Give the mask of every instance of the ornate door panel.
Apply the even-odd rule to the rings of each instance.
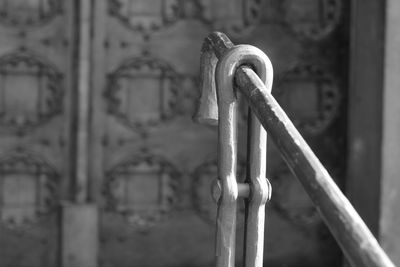
[[[71,38],[73,22],[71,17],[72,1],[47,0],[24,1],[20,0],[0,0],[0,184],[0,265],[20,267],[25,266],[34,267],[57,266],[59,249],[59,236],[58,209],[61,199],[65,198],[69,181],[70,130],[71,80],[70,64],[72,59]]]
[[[100,203],[100,247],[99,260],[101,266],[211,266],[213,260],[215,205],[210,195],[210,187],[216,176],[216,129],[195,124],[191,120],[198,96],[199,51],[203,39],[211,30],[223,30],[236,42],[256,45],[270,56],[275,69],[275,84],[273,92],[335,178],[343,177],[345,129],[343,125],[346,72],[346,22],[347,7],[343,1],[293,0],[276,1],[270,0],[191,0],[187,1],[169,0],[95,0],[92,83],[93,87],[93,111],[91,147],[91,197]],[[274,188],[273,199],[268,208],[266,238],[266,264],[291,266],[335,266],[341,261],[340,252],[306,195],[270,143],[269,148],[269,175]],[[241,257],[243,227],[239,222],[237,254]],[[244,156],[244,133],[242,133],[240,158]],[[242,106],[242,123],[244,128],[246,106]],[[243,176],[244,168],[239,168],[238,175]]]

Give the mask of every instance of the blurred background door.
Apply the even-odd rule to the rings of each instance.
[[[71,162],[70,157],[71,149],[71,98],[73,75],[72,71],[74,22],[72,1],[42,0],[33,1],[13,0],[1,0],[0,5],[0,215],[0,266],[58,266],[59,236],[58,207],[62,199],[66,199],[71,179]]]
[[[212,30],[224,31],[235,43],[250,43],[265,51],[273,63],[275,75],[273,92],[340,186],[345,185],[346,137],[346,109],[348,58],[348,2],[339,0],[233,0],[106,0],[84,1],[38,0],[1,0],[0,5],[0,149],[0,209],[2,222],[0,228],[0,266],[28,267],[63,266],[79,266],[79,254],[92,254],[90,266],[114,267],[137,266],[145,267],[212,266],[213,261],[215,206],[210,194],[210,187],[216,176],[216,129],[191,122],[198,96],[199,53],[203,38]],[[268,266],[339,266],[342,260],[340,251],[308,198],[281,159],[273,145],[269,144],[269,175],[274,191],[267,215],[265,260]],[[65,201],[77,206],[91,204],[98,210],[89,221],[72,220],[79,212],[57,221],[58,207]],[[90,249],[75,239],[78,235],[67,235],[68,230],[80,229],[92,229],[93,241]],[[241,107],[240,134],[240,158],[244,161],[246,107],[243,103]],[[243,223],[238,223],[238,262],[240,262],[243,231]],[[242,162],[237,174],[242,178],[246,169]]]

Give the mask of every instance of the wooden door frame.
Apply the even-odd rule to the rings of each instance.
[[[366,0],[352,0],[351,4],[350,27],[350,66],[348,102],[348,122],[347,151],[348,155],[347,164],[347,174],[346,193],[350,200],[375,236],[379,238],[379,231],[381,165],[382,123],[383,74],[385,15],[386,1]]]

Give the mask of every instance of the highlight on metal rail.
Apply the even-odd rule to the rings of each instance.
[[[271,187],[266,177],[266,131],[275,144],[289,167],[305,189],[350,263],[353,267],[394,267],[394,265],[385,253],[351,204],[341,191],[290,120],[271,94],[273,71],[271,63],[267,56],[258,48],[247,45],[234,45],[224,33],[213,32],[204,41],[201,53],[201,79],[202,95],[195,119],[199,122],[218,126],[218,183],[216,187],[220,190],[216,226],[216,236],[215,259],[217,267],[233,267],[235,259],[235,240],[237,199],[241,197],[246,199],[244,263],[246,267],[263,267],[265,205],[271,196]],[[236,177],[237,151],[237,102],[236,93],[243,94],[249,105],[247,163],[247,172],[245,183],[238,183]]]

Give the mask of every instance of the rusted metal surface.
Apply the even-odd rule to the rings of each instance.
[[[247,156],[250,163],[248,167],[248,176],[245,184],[238,184],[236,177],[237,153],[237,101],[233,85],[235,72],[238,67],[243,64],[249,64],[253,66],[267,87],[271,90],[273,72],[271,63],[267,56],[260,50],[254,47],[246,45],[232,46],[228,41],[226,45],[221,34],[222,41],[217,40],[218,34],[209,36],[212,37],[204,43],[202,58],[203,91],[197,119],[199,121],[209,123],[214,125],[218,123],[218,169],[221,191],[221,195],[218,201],[216,244],[216,267],[234,266],[235,256],[236,218],[237,201],[239,196],[248,196],[246,208],[246,222],[244,255],[245,266],[254,267],[261,267],[263,263],[264,229],[265,219],[265,205],[271,194],[271,187],[266,178],[266,133],[257,118],[252,113],[249,128],[248,141],[250,145]],[[219,53],[219,49],[213,51],[210,41],[220,45],[222,51],[227,48],[227,53]],[[220,57],[218,62],[216,56]]]
[[[250,67],[243,66],[243,61],[235,65],[236,71],[226,66],[231,71],[226,73],[217,69],[217,85],[232,85],[232,83],[220,83],[219,80],[228,79],[235,80],[236,86],[245,96],[252,110],[268,132],[294,174],[298,178],[309,195],[344,252],[347,258],[353,266],[369,266],[390,267],[394,266],[351,204],[343,194],[282,109],[271,94],[269,89],[257,75]],[[219,143],[227,144],[226,149],[219,152],[229,152],[229,155],[236,155],[235,144],[231,142],[235,137],[235,129],[230,128],[235,120],[234,107],[228,113],[221,107],[235,102],[233,91],[229,91],[227,98],[228,102],[224,102],[225,98],[221,99],[220,93],[218,93],[219,117],[219,129],[225,133],[220,135]],[[216,55],[223,59],[231,50],[231,43],[223,44],[227,38],[220,33],[213,33],[205,41],[211,43]],[[222,186],[222,203],[224,200],[224,190],[232,190],[232,198],[227,200],[233,202],[237,197],[237,184],[234,180],[233,158],[228,158],[220,163],[220,168],[229,167],[231,177],[226,176],[233,184],[231,188]],[[219,214],[218,221],[223,216],[227,221],[236,219],[234,209],[225,209],[223,203],[219,206]],[[227,250],[225,256],[231,260],[217,261],[217,266],[232,266],[232,250]],[[217,235],[217,245],[220,238],[224,241],[234,239],[234,234],[227,236],[228,231],[224,231],[224,235]],[[210,101],[202,104],[207,105],[214,102]],[[224,230],[219,224],[218,231]],[[221,87],[217,91],[228,90]],[[220,75],[229,75],[229,77],[220,77]],[[231,124],[225,125],[225,119]],[[248,236],[246,243],[252,240]],[[209,107],[209,110],[217,107]],[[229,139],[225,140],[225,134]],[[224,244],[232,245],[229,242]],[[225,176],[220,176],[223,180]],[[212,93],[211,89],[208,93]]]

